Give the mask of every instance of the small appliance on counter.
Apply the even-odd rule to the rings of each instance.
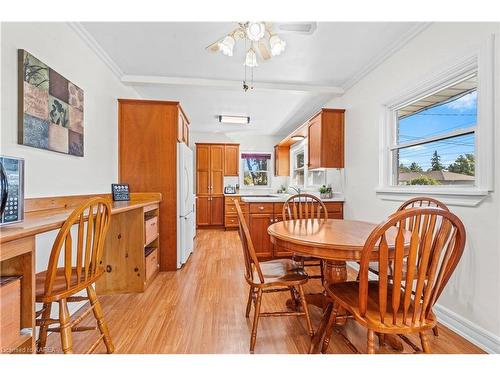
[[[9,224],[19,222],[24,219],[24,160],[22,159],[10,157],[0,156],[0,176],[1,182],[0,205],[0,225]]]
[[[236,194],[236,187],[232,185],[227,185],[229,186],[225,186],[224,191],[225,194]]]

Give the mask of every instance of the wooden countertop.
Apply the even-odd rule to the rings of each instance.
[[[91,196],[71,196],[69,197],[35,198],[27,201],[26,205],[25,216],[23,222],[4,226],[0,228],[0,244],[15,240],[21,238],[39,234],[61,228],[64,222],[78,204],[78,203]],[[141,208],[161,202],[161,194],[150,193],[146,194],[137,193],[131,195],[131,201],[111,201],[112,215],[118,214],[127,211]],[[96,194],[92,196],[97,196],[109,197],[109,194]],[[54,206],[57,208],[42,209],[48,205]]]

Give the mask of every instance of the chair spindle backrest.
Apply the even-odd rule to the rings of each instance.
[[[103,198],[97,197],[88,200],[76,208],[65,221],[56,238],[50,255],[45,286],[45,295],[50,296],[52,293],[53,286],[57,273],[60,257],[62,257],[62,260],[67,291],[79,289],[79,285],[84,283],[96,276],[99,270],[99,266],[103,253],[104,244],[111,217],[111,207],[109,201]],[[76,239],[73,239],[71,230],[75,224],[77,227]],[[72,277],[73,271],[73,267],[76,267],[76,280]],[[76,252],[73,252],[73,244],[76,240]],[[65,293],[58,291],[58,294]]]
[[[432,207],[439,208],[444,210],[449,211],[448,207],[440,201],[436,199],[428,197],[415,197],[405,202],[399,207],[397,211],[400,211],[411,208],[425,208]],[[405,229],[409,229],[413,227],[414,221],[410,217],[406,224]]]
[[[235,204],[238,216],[239,228],[239,235],[241,240],[245,264],[245,276],[248,281],[254,283],[264,283],[264,277],[260,267],[260,264],[256,255],[254,247],[247,224],[239,202],[235,200],[234,203]],[[254,269],[256,270],[258,275],[259,279],[258,281],[254,280]]]
[[[325,204],[317,196],[310,194],[297,194],[289,197],[286,201],[283,206],[282,212],[283,220],[287,220],[310,219],[314,218],[319,219],[328,219],[328,213]]]
[[[417,322],[423,322],[428,318],[432,308],[443,290],[462,256],[466,239],[465,228],[459,218],[451,212],[437,208],[411,208],[395,213],[374,229],[364,245],[360,264],[359,283],[359,307],[362,315],[366,314],[368,293],[368,272],[370,260],[378,263],[379,269],[378,291],[380,322],[386,325],[398,325],[413,326]],[[394,236],[396,231],[394,245],[389,248],[387,239],[388,235]],[[412,228],[405,230],[407,219],[411,219],[415,222]],[[387,273],[390,260],[393,262],[392,276]],[[402,321],[397,320],[398,313],[402,313]]]

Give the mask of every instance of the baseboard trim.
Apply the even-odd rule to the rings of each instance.
[[[477,346],[488,353],[493,354],[500,354],[500,337],[495,335],[474,323],[455,313],[442,305],[436,304],[433,309],[438,319],[439,323],[443,325]],[[355,262],[348,262],[349,266],[356,270],[359,270],[359,265]],[[376,279],[375,275],[369,275],[369,279]]]
[[[470,321],[441,305],[435,305],[433,309],[440,323],[482,349],[491,354],[500,354],[500,337],[495,335],[481,327]]]

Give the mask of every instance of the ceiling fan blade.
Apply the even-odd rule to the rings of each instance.
[[[261,40],[258,44],[258,48],[261,56],[264,60],[267,60],[271,58],[271,56],[270,52],[267,47],[265,43]]]
[[[217,41],[215,42],[210,45],[206,47],[206,50],[208,50],[212,52],[217,52],[219,51],[219,47],[218,45],[219,41]]]

